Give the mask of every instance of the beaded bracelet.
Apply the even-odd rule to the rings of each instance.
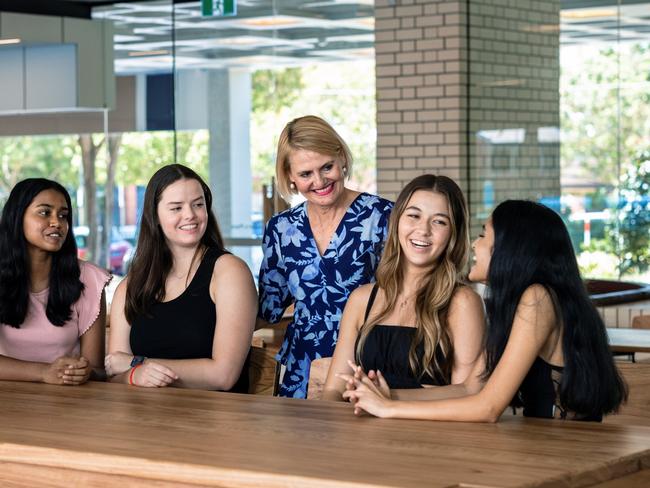
[[[134,374],[136,369],[142,366],[142,362],[141,364],[138,364],[132,368],[131,367],[131,371],[129,375],[128,384],[131,385],[135,385],[134,381],[133,383]]]

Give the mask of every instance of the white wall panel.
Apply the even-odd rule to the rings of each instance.
[[[11,111],[24,109],[25,98],[24,89],[24,76],[23,47],[2,47],[0,51],[0,111]]]
[[[77,107],[77,84],[76,45],[63,45],[41,46],[27,48],[25,55],[25,71],[26,109],[48,109]]]

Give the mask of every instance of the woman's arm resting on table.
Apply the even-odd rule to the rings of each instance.
[[[87,376],[88,368],[88,362],[86,358],[64,357],[60,357],[50,364],[20,360],[4,356],[0,356],[0,380],[40,382],[49,384],[70,385],[77,385],[83,383],[82,379]]]
[[[518,305],[509,339],[503,354],[494,371],[481,391],[466,397],[432,401],[428,400],[416,401],[393,401],[383,398],[373,390],[370,380],[357,382],[355,391],[346,391],[345,395],[355,401],[355,414],[364,411],[380,417],[423,419],[450,421],[473,421],[496,422],[514,396],[533,363],[547,341],[557,323],[551,298],[543,287],[534,284],[525,291]],[[449,387],[440,387],[440,391]]]
[[[210,287],[210,294],[215,303],[217,320],[212,351],[212,358],[201,359],[175,360],[155,359],[155,361],[173,370],[180,377],[173,385],[179,387],[224,390],[228,390],[233,387],[242,372],[242,368],[249,351],[257,314],[257,296],[252,276],[246,264],[240,259],[231,255],[224,255],[216,261]]]

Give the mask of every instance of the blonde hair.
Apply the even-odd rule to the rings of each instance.
[[[468,259],[470,245],[469,238],[468,213],[465,199],[458,185],[451,179],[445,176],[423,175],[413,180],[401,191],[390,217],[389,231],[383,254],[376,273],[377,285],[385,293],[385,305],[378,315],[362,325],[356,352],[356,359],[360,365],[364,345],[372,329],[395,309],[398,296],[404,282],[404,277],[401,248],[399,241],[398,230],[399,221],[412,195],[419,190],[431,191],[445,196],[449,204],[451,234],[447,247],[422,283],[416,295],[416,330],[409,351],[409,364],[413,373],[420,378],[426,373],[433,377],[438,373],[446,380],[450,382],[453,356],[453,346],[447,325],[447,313],[452,296],[456,289],[462,285],[461,276]],[[436,356],[436,350],[439,345],[445,361],[441,364]],[[420,364],[417,355],[417,347],[423,343],[423,356]]]
[[[279,137],[276,160],[276,181],[278,192],[286,201],[290,201],[292,195],[296,194],[296,190],[291,189],[289,176],[290,170],[290,163],[289,159],[292,151],[302,149],[337,158],[347,170],[347,177],[351,174],[353,160],[349,147],[336,131],[324,120],[316,116],[308,115],[293,120],[286,125]]]

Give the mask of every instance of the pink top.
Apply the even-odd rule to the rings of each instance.
[[[24,322],[17,328],[2,324],[0,328],[0,355],[26,361],[49,363],[62,356],[80,356],[80,338],[93,324],[99,315],[100,311],[102,292],[112,277],[108,272],[90,263],[83,261],[79,261],[81,270],[80,279],[84,285],[84,289],[79,299],[72,306],[72,315],[70,320],[60,327],[52,325],[45,314],[49,288],[37,293],[30,293],[28,311]]]

